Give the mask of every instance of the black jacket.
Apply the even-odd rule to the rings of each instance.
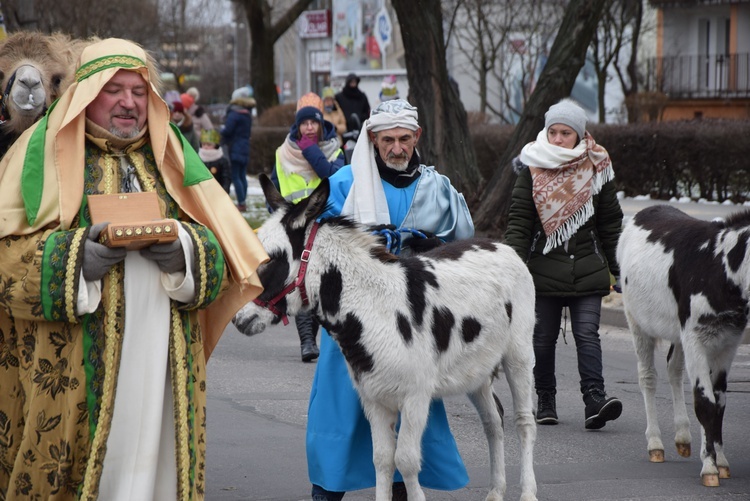
[[[613,180],[605,183],[599,194],[593,197],[594,215],[578,229],[577,233],[568,241],[567,246],[561,245],[553,249],[546,255],[542,254],[547,240],[532,197],[532,180],[530,170],[526,167],[521,170],[514,186],[505,239],[505,243],[511,246],[527,264],[534,280],[537,296],[559,296],[608,295],[610,290],[610,275],[619,276],[619,266],[616,260],[616,249],[622,225],[623,214],[617,198]]]
[[[370,112],[370,106],[367,96],[357,87],[349,87],[347,86],[334,97],[340,106],[347,122],[347,131],[359,130],[364,122],[369,118]],[[359,117],[360,123],[358,128],[357,123],[350,118],[353,112]]]

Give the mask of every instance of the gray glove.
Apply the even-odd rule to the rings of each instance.
[[[154,261],[162,272],[167,273],[174,273],[186,270],[186,263],[183,248],[180,240],[179,239],[167,244],[155,244],[140,250],[140,254],[145,258]]]
[[[620,278],[621,277],[617,276],[615,278],[615,282],[612,287],[613,290],[618,293],[622,293],[622,290]]]
[[[124,260],[127,252],[125,248],[110,248],[98,243],[97,241],[102,230],[108,226],[108,221],[91,226],[84,245],[83,254],[82,270],[85,281],[96,281],[101,279],[109,270],[114,265]]]

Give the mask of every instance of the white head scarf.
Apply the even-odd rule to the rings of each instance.
[[[352,215],[360,222],[367,225],[391,223],[389,211],[377,165],[375,160],[374,147],[368,136],[367,131],[377,132],[395,128],[404,128],[415,131],[419,128],[417,108],[402,99],[394,99],[382,103],[372,110],[370,118],[365,121],[353,152],[351,163],[353,182],[342,209],[342,215]]]

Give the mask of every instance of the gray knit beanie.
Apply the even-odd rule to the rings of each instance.
[[[577,134],[579,140],[583,139],[587,121],[587,114],[576,102],[570,99],[562,99],[559,103],[552,105],[545,114],[545,128],[549,128],[552,124],[563,124],[572,128]]]

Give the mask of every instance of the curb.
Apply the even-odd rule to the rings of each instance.
[[[624,312],[621,308],[617,308],[607,307],[603,305],[601,309],[601,314],[600,323],[603,324],[620,328],[628,329],[629,328]]]
[[[600,323],[602,324],[620,328],[629,329],[623,309],[603,306],[601,309],[601,318]],[[750,328],[746,328],[743,337],[741,344],[750,344]]]

